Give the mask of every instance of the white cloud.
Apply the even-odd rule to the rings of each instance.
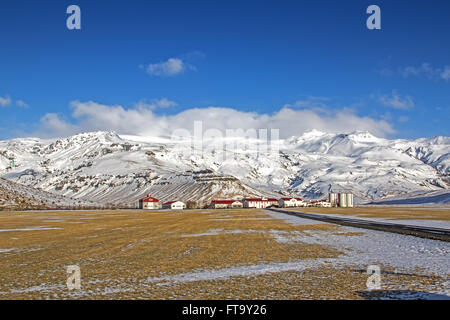
[[[149,64],[149,65],[145,67],[146,72],[151,75],[158,76],[166,76],[168,77],[177,75],[182,73],[188,69],[194,69],[194,67],[186,63],[182,59],[176,58],[169,58],[167,61],[153,64]]]
[[[39,128],[35,135],[43,137],[58,137],[69,136],[81,132],[81,127],[71,124],[66,121],[61,119],[59,115],[55,113],[48,113],[40,119]]]
[[[167,98],[160,98],[162,99],[154,100],[153,99],[153,103],[156,107],[161,108],[167,108],[174,107],[178,105],[176,102],[168,100]]]
[[[174,107],[178,105],[177,103],[166,98],[163,98],[159,99],[155,99],[150,102],[152,103],[148,103],[144,100],[139,101],[136,105],[137,110],[146,110],[144,109],[152,110],[168,108]]]
[[[423,63],[419,66],[409,66],[404,68],[400,70],[401,74],[406,78],[412,76],[425,76],[431,79],[446,80],[447,82],[450,78],[450,66],[447,65],[443,67],[439,67],[435,68],[431,64],[427,63]]]
[[[441,73],[440,75],[442,79],[447,80],[449,80],[450,78],[450,66],[445,66],[445,68]]]
[[[0,95],[0,106],[5,107],[9,106],[11,103],[11,98],[9,96],[1,97]]]
[[[188,109],[175,115],[156,115],[151,108],[136,106],[130,110],[118,105],[109,106],[90,101],[86,102],[74,101],[70,104],[73,110],[72,117],[76,125],[63,120],[55,114],[48,114],[41,119],[41,130],[36,134],[48,136],[65,136],[77,132],[96,131],[100,130],[115,131],[121,134],[126,134],[150,136],[170,136],[176,129],[186,129],[193,133],[194,121],[203,121],[203,130],[212,129],[217,129],[225,133],[225,129],[279,129],[282,138],[298,135],[313,129],[328,132],[339,133],[357,130],[366,130],[377,136],[383,137],[396,132],[386,120],[379,120],[368,117],[359,116],[349,109],[331,110],[319,110],[305,109],[297,110],[286,106],[272,114],[261,114],[254,112],[245,112],[230,108],[214,107]]]
[[[409,117],[405,116],[400,116],[398,120],[400,122],[408,122],[409,121]]]
[[[382,104],[386,106],[391,107],[396,109],[407,110],[411,108],[415,105],[412,97],[410,96],[405,96],[403,97],[399,95],[396,91],[393,91],[391,95],[385,95],[380,97],[379,99]]]
[[[18,100],[15,102],[17,106],[24,108],[28,108],[29,107],[27,103],[26,103],[22,100]]]
[[[5,97],[1,97],[0,95],[0,106],[3,107],[7,107],[12,105],[13,104],[13,100],[9,97],[11,96],[6,95]],[[28,104],[26,103],[22,100],[17,100],[14,102],[16,106],[24,108],[28,108]]]
[[[291,104],[287,104],[283,106],[287,108],[302,109],[313,109],[318,111],[326,109],[326,102],[330,100],[329,98],[323,97],[319,97],[309,96],[304,99],[300,100],[297,101]]]

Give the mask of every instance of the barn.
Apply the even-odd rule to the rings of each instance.
[[[150,209],[152,210],[159,209],[159,200],[149,195],[148,196],[144,198],[139,200],[139,208],[142,209]]]
[[[246,208],[265,208],[269,207],[278,206],[278,199],[270,198],[247,198],[243,201],[245,209]]]
[[[297,198],[293,197],[295,198],[282,198],[278,200],[279,207],[285,208],[288,207],[302,207],[306,205],[306,204],[301,198]]]
[[[243,207],[243,203],[241,201],[237,200],[213,200],[211,203],[210,207],[215,209],[228,208],[241,208]]]
[[[162,206],[163,209],[182,210],[186,208],[186,204],[180,201],[171,201],[164,203]]]

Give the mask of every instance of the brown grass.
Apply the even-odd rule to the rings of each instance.
[[[181,273],[201,269],[216,269],[277,261],[284,262],[300,259],[335,257],[340,253],[335,250],[317,245],[298,244],[279,244],[267,231],[274,229],[286,231],[300,231],[308,228],[333,229],[333,226],[316,225],[295,227],[276,219],[267,220],[269,216],[258,210],[222,210],[210,211],[206,210],[161,212],[130,210],[119,211],[84,211],[9,213],[0,213],[0,229],[20,229],[32,227],[61,228],[56,230],[45,230],[0,232],[0,248],[7,249],[13,247],[13,251],[0,253],[0,292],[4,292],[3,298],[52,298],[55,293],[59,297],[67,294],[66,281],[66,265],[79,265],[82,271],[82,279],[85,289],[95,291],[99,284],[106,287],[125,281],[139,282],[147,278]],[[56,287],[43,295],[43,291],[17,292],[13,291],[43,285]],[[216,235],[192,236],[208,232],[215,229],[223,230]],[[226,234],[239,229],[242,233]],[[146,296],[144,291],[138,289],[139,294]]]
[[[0,213],[0,229],[20,229],[34,227],[61,228],[54,230],[16,231],[0,232],[0,249],[12,249],[0,253],[0,299],[143,299],[217,299],[221,298],[246,299],[268,298],[273,299],[360,298],[356,291],[364,289],[367,275],[349,270],[337,271],[330,266],[299,272],[283,272],[250,277],[236,276],[227,279],[176,283],[165,285],[145,281],[150,277],[161,277],[196,271],[279,262],[290,262],[299,260],[337,257],[341,252],[324,246],[301,243],[278,243],[269,232],[275,230],[291,233],[307,230],[321,230],[339,235],[337,226],[325,224],[293,226],[281,220],[271,218],[264,210],[228,210],[145,211],[139,210],[101,211],[64,211]],[[67,265],[78,265],[81,269],[82,290],[69,292],[66,286],[66,269]],[[201,235],[219,230],[217,234]]]

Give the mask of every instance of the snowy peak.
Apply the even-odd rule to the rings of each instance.
[[[346,136],[349,138],[347,139],[354,141],[354,142],[369,143],[379,143],[383,140],[381,139],[376,137],[370,133],[366,131],[355,131]]]
[[[368,132],[356,131],[349,134],[328,134],[317,131],[311,131],[297,138],[293,137],[287,140],[287,144],[293,147],[297,150],[309,153],[316,153],[338,155],[352,155],[361,151],[367,150],[367,148],[371,148],[377,145],[384,145],[384,140],[374,136]]]

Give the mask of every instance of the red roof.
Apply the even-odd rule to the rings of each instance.
[[[165,203],[164,204],[164,205],[168,205],[169,203],[169,205],[174,203],[179,201],[170,201]]]
[[[150,196],[149,194],[146,198],[141,199],[143,203],[144,202],[159,202],[159,200]]]
[[[302,201],[302,199],[301,198],[297,198],[293,197],[291,198],[281,198],[282,200],[289,201],[293,199],[297,200],[298,201]]]
[[[231,204],[235,202],[242,202],[239,200],[214,200],[212,201],[216,204]]]
[[[265,199],[259,198],[248,198],[244,200],[249,201],[253,201],[268,202],[278,202],[278,200],[274,198]]]

